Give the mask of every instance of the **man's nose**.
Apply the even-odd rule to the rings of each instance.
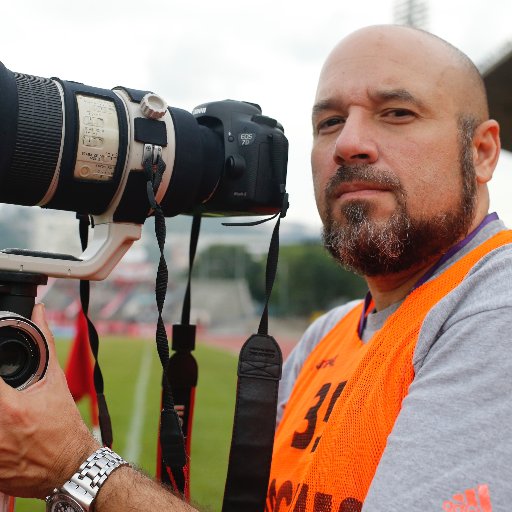
[[[365,121],[361,115],[354,115],[347,118],[343,127],[336,140],[333,155],[333,159],[337,165],[347,164],[368,163],[374,163],[378,157],[378,149],[372,133],[371,127],[369,122]]]

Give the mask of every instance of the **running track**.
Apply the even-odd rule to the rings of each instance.
[[[243,345],[249,336],[249,334],[231,335],[233,334],[219,334],[204,332],[198,335],[198,339],[202,342],[208,345],[223,349],[238,355]],[[276,335],[275,338],[281,349],[284,361],[299,339],[299,336],[295,337],[287,336],[280,336]]]

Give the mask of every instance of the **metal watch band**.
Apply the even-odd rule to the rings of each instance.
[[[124,459],[107,447],[104,447],[97,450],[82,464],[77,472],[73,475],[71,479],[62,486],[62,491],[67,493],[89,510],[92,502],[95,498],[99,490],[109,475],[120,466],[129,464]]]

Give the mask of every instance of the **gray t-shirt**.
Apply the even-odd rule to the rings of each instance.
[[[493,512],[511,512],[512,504],[512,244],[493,251],[476,264],[460,285],[439,302],[426,316],[419,335],[413,360],[415,376],[388,441],[363,507],[364,512],[424,511],[457,512],[491,512],[490,501]],[[278,417],[279,421],[300,369],[311,351],[325,335],[359,301],[355,301],[330,311],[311,325],[285,363],[279,394]],[[505,227],[501,221],[493,221],[482,229],[470,243],[435,273],[434,278],[456,260]],[[371,344],[371,338],[400,304],[369,315],[363,339]]]

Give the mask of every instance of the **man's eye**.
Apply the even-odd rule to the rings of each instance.
[[[384,111],[383,116],[384,117],[395,120],[404,120],[409,119],[413,117],[417,117],[413,111],[407,109],[403,109],[395,108],[396,109],[391,109]]]
[[[343,124],[345,120],[341,117],[332,117],[334,118],[329,118],[322,121],[317,124],[317,132],[319,133],[323,133],[327,132],[341,124]]]

